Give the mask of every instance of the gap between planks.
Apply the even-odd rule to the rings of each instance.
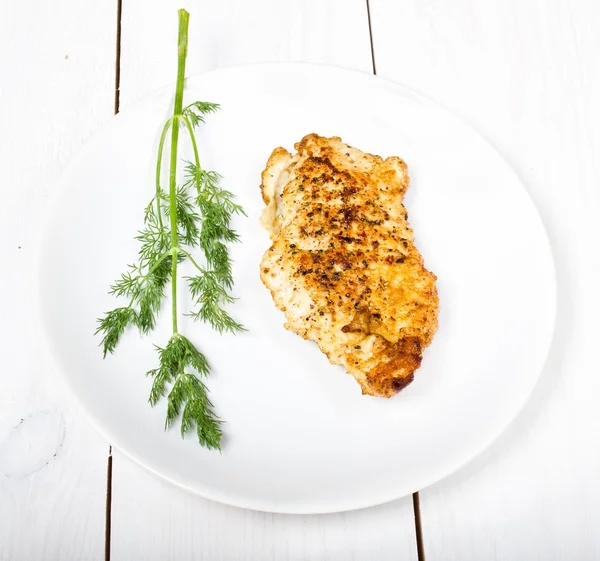
[[[112,451],[112,446],[109,446],[107,465],[106,501],[105,520],[105,552],[104,550],[105,561],[110,561],[111,551],[111,536],[112,514],[112,464],[113,460]]]
[[[415,532],[417,551],[418,561],[425,561],[425,554],[423,537],[421,517],[420,500],[419,493],[415,492],[412,496],[413,502],[413,507],[415,526]],[[374,75],[377,75],[373,34],[373,29],[371,17],[370,2],[366,0],[367,17],[371,51],[372,69]]]
[[[420,500],[419,493],[415,492],[412,496],[413,500],[413,507],[415,523],[416,544],[417,548],[417,553],[418,561],[425,561],[425,554],[423,538],[421,518]]]
[[[112,446],[109,445],[107,464],[106,496],[105,513],[105,540],[104,557],[105,561],[110,561],[111,555],[112,506],[112,481],[113,465]],[[114,114],[119,113],[120,105],[121,45],[122,15],[122,0],[117,0],[116,29],[115,62],[114,101]]]
[[[377,75],[376,69],[375,54],[374,48],[373,37],[371,18],[370,5],[369,0],[366,0],[367,15],[370,43],[371,53],[372,67],[373,75]]]

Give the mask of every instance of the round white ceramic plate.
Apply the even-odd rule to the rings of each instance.
[[[48,225],[41,254],[40,303],[45,332],[66,380],[94,425],[114,445],[156,474],[213,500],[259,510],[294,513],[343,511],[377,504],[409,494],[450,474],[490,444],[516,415],[533,388],[543,366],[553,332],[555,293],[553,262],[544,227],[526,191],[504,160],[479,136],[448,111],[411,90],[368,75],[328,67],[300,64],[267,64],[220,70],[187,80],[185,99],[219,101],[223,110],[208,119],[198,136],[204,167],[219,171],[249,216],[235,221],[243,242],[233,248],[236,304],[231,311],[249,330],[237,336],[220,336],[205,326],[183,320],[182,331],[206,353],[214,371],[208,381],[216,411],[226,420],[223,454],[202,450],[193,434],[182,440],[176,428],[164,433],[165,402],[152,409],[147,402],[151,381],[143,375],[158,362],[152,343],[164,345],[169,336],[168,313],[148,338],[129,331],[113,356],[103,360],[95,332],[96,318],[116,304],[106,289],[137,253],[136,231],[142,224],[143,208],[152,196],[155,156],[160,128],[171,110],[173,87],[163,89],[113,119],[87,146],[67,172]],[[339,367],[330,365],[315,345],[283,329],[284,318],[259,280],[259,262],[270,241],[258,222],[262,206],[259,190],[260,174],[273,147],[292,145],[309,132],[336,136],[368,153],[402,156],[409,166],[411,185],[405,202],[426,266],[437,274],[441,308],[439,330],[412,385],[391,400],[363,396],[357,383]],[[181,308],[189,309],[189,297],[182,291]]]

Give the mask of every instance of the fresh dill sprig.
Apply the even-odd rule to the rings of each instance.
[[[172,335],[164,349],[156,346],[159,357],[159,367],[146,373],[153,381],[149,402],[153,406],[167,394],[167,412],[165,428],[169,427],[181,416],[181,435],[195,428],[200,444],[210,449],[220,449],[222,421],[215,414],[205,385],[200,379],[208,376],[210,369],[206,358],[188,339],[178,332],[177,287],[178,265],[188,259],[198,272],[187,280],[196,308],[188,314],[193,318],[207,323],[219,332],[235,333],[245,329],[224,308],[235,300],[229,293],[233,286],[232,264],[226,243],[239,242],[239,235],[229,227],[233,215],[245,213],[234,201],[234,194],[219,187],[220,174],[202,169],[194,129],[205,121],[205,117],[219,109],[218,103],[195,102],[183,107],[183,96],[189,17],[185,10],[179,10],[178,64],[177,81],[173,115],[164,125],[159,142],[154,196],[144,211],[144,226],[135,238],[140,244],[137,262],[129,266],[110,288],[110,294],[129,299],[128,305],[113,309],[99,319],[96,334],[101,334],[104,357],[113,353],[127,327],[134,326],[142,334],[150,333],[156,325],[167,285],[171,282],[171,303]],[[184,183],[178,187],[176,180],[179,133],[182,128],[188,132],[195,157],[192,162],[186,162]],[[161,172],[165,140],[171,132],[169,192],[161,188]],[[203,254],[203,265],[199,264],[189,251],[198,246]]]
[[[209,373],[209,367],[205,357],[194,346],[188,339],[179,334],[174,334],[165,348],[157,347],[160,367],[150,371],[146,374],[154,379],[149,401],[153,406],[165,395],[167,385],[171,383],[172,387],[168,395],[167,414],[165,428],[169,428],[181,413],[181,432],[182,436],[195,426],[199,442],[204,446],[210,449],[220,449],[220,441],[222,434],[220,427],[221,423],[212,410],[212,405],[208,397],[207,389],[203,383],[194,373],[186,372],[186,369],[192,369],[205,378]]]

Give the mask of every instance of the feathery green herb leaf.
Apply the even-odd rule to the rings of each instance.
[[[169,427],[181,416],[181,436],[195,428],[199,443],[209,449],[220,449],[222,421],[215,414],[205,385],[200,379],[208,376],[210,369],[205,356],[185,337],[178,332],[177,283],[177,265],[188,258],[199,272],[188,280],[191,295],[198,309],[190,312],[189,316],[207,323],[220,333],[227,332],[234,333],[244,330],[243,326],[232,318],[225,307],[235,301],[229,292],[233,287],[232,264],[226,243],[239,242],[239,235],[229,226],[233,215],[245,215],[243,208],[234,202],[234,194],[219,187],[221,177],[217,172],[204,170],[200,164],[194,129],[205,121],[205,117],[219,109],[218,103],[195,102],[183,107],[183,91],[187,50],[187,33],[189,14],[184,10],[179,10],[179,45],[178,71],[173,115],[163,128],[158,149],[155,194],[144,210],[144,226],[135,238],[140,244],[137,262],[129,266],[110,288],[110,295],[129,299],[128,306],[114,308],[99,319],[96,334],[102,335],[103,355],[112,354],[127,327],[134,325],[142,335],[151,332],[156,326],[167,286],[171,281],[171,313],[173,334],[164,348],[156,346],[160,366],[146,373],[153,381],[148,402],[154,406],[167,394],[167,412],[165,428]],[[194,155],[194,162],[186,162],[184,183],[177,187],[176,178],[178,145],[180,129],[189,133]],[[171,132],[169,188],[167,193],[161,186],[161,171],[163,150],[169,130]],[[199,247],[203,254],[203,266],[199,265],[188,249]]]
[[[196,101],[183,109],[183,116],[189,120],[189,121],[194,129],[201,123],[205,122],[204,116],[215,112],[221,108],[218,103],[204,102]]]
[[[128,326],[136,321],[136,313],[130,306],[117,308],[109,312],[102,318],[97,321],[99,325],[95,334],[103,333],[103,338],[101,344],[103,348],[103,355],[105,358],[108,353],[113,353],[120,338]]]

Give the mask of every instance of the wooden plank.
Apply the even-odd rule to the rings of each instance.
[[[557,330],[554,345],[540,382],[524,411],[492,448],[454,476],[420,493],[427,560],[538,559],[570,560],[599,558],[600,538],[595,529],[600,522],[600,491],[596,482],[600,471],[600,453],[597,443],[600,426],[597,398],[600,392],[596,352],[598,335],[597,312],[599,308],[600,254],[597,248],[599,196],[598,149],[600,145],[600,82],[598,70],[600,10],[594,1],[521,2],[517,0],[425,2],[370,0],[377,74],[409,85],[450,107],[490,140],[515,168],[539,208],[548,229],[556,259],[559,294]]]
[[[213,503],[183,492],[153,477],[115,450],[114,454],[112,560],[130,559],[132,555],[149,560],[176,559],[279,560],[412,560],[416,558],[412,504],[410,498],[381,507],[346,514],[318,516],[284,516],[241,510]],[[214,68],[253,62],[298,60],[325,63],[371,71],[371,56],[365,0],[321,2],[317,0],[298,2],[271,0],[252,1],[229,0],[220,2],[184,2],[191,13],[189,75]],[[124,4],[121,94],[123,109],[157,87],[175,79],[176,10],[181,3],[172,1],[149,5],[141,0],[130,0]]]
[[[110,3],[83,4],[72,0],[56,3],[9,2],[0,4],[0,121],[3,125],[4,136],[0,153],[0,183],[2,187],[0,255],[4,256],[0,284],[4,295],[0,326],[0,360],[3,365],[0,398],[0,560],[98,559],[102,556],[104,537],[105,468],[108,446],[70,405],[36,327],[35,290],[36,245],[39,241],[45,210],[62,170],[87,138],[112,115],[114,58],[115,7]]]

